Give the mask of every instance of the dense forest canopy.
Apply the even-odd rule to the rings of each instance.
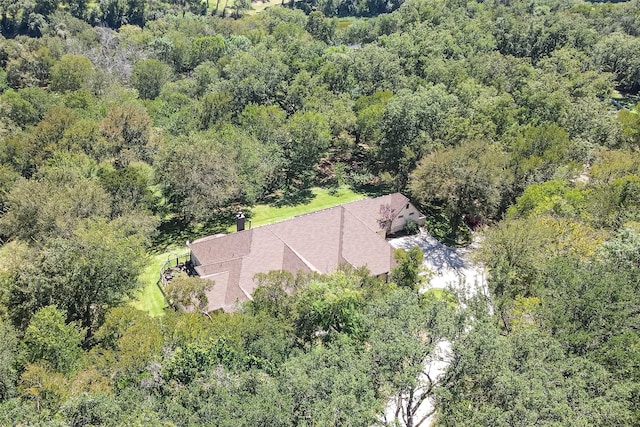
[[[380,423],[387,401],[423,390],[436,404],[438,426],[563,425],[631,426],[640,424],[640,110],[635,104],[640,87],[640,2],[594,3],[575,0],[456,1],[452,0],[363,1],[335,0],[292,2],[251,14],[249,2],[109,0],[0,1],[0,286],[0,425],[170,425],[369,426]],[[472,300],[419,291],[421,252],[400,253],[389,284],[347,267],[327,276],[272,273],[260,277],[255,297],[234,313],[168,312],[155,318],[132,307],[149,254],[201,231],[223,231],[238,207],[300,200],[311,186],[339,189],[345,185],[370,195],[403,190],[427,213],[427,230],[452,245],[469,241],[469,226],[485,225],[479,258],[487,268],[490,297]],[[427,382],[420,375],[424,361],[444,338],[453,342],[454,358],[440,383]],[[203,282],[183,276],[168,289],[173,298],[203,307]],[[409,409],[407,426],[419,421]]]

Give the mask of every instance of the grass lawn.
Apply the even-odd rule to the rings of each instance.
[[[186,252],[186,248],[174,247],[162,253],[158,254],[149,255],[149,261],[142,273],[139,279],[143,286],[136,300],[132,302],[133,306],[141,310],[146,311],[152,316],[162,315],[167,304],[163,295],[158,285],[160,270],[165,262],[170,258],[174,258],[177,256],[182,255]]]
[[[265,1],[252,2],[252,9],[253,10],[249,11],[249,14],[262,12],[264,10],[269,7],[280,5],[282,4],[282,0],[263,0]],[[288,4],[289,2],[290,1],[286,0],[284,4]]]
[[[365,196],[345,187],[332,191],[325,189],[315,188],[297,195],[293,198],[280,200],[278,205],[273,204],[269,205],[265,204],[256,206],[247,213],[252,222],[252,227],[268,224],[292,218],[295,216],[316,211],[341,204],[361,199]],[[138,309],[149,312],[153,316],[162,315],[164,309],[167,305],[163,295],[157,284],[161,267],[169,259],[175,258],[187,252],[186,247],[176,241],[184,242],[184,230],[170,230],[176,236],[170,236],[163,242],[174,242],[167,245],[160,245],[155,251],[162,251],[150,254],[148,263],[140,277],[143,286],[137,299],[132,304]],[[235,225],[228,227],[228,232],[235,232]]]
[[[341,204],[362,199],[364,195],[357,193],[346,187],[343,187],[336,191],[318,188],[312,188],[308,197],[304,198],[300,203],[292,204],[283,206],[262,204],[258,205],[251,209],[250,217],[252,227],[268,224],[292,218],[299,215],[320,210]],[[230,232],[235,231],[235,225],[231,225],[227,231]]]

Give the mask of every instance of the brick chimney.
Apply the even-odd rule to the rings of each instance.
[[[245,229],[245,217],[243,213],[241,212],[239,212],[236,216],[236,225],[238,233],[240,231],[246,230]]]

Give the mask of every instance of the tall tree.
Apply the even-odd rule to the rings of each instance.
[[[413,194],[425,205],[443,208],[451,220],[455,231],[465,218],[473,220],[480,219],[485,220],[495,218],[499,212],[513,178],[508,168],[508,156],[495,145],[482,141],[469,141],[457,147],[435,151],[422,159],[411,176],[410,188]]]
[[[73,91],[88,87],[95,72],[92,64],[86,57],[79,55],[63,55],[58,62],[53,65],[51,69],[51,89],[60,92],[64,92]]]
[[[11,314],[15,323],[25,325],[35,311],[42,307],[53,304],[66,313],[66,321],[77,322],[87,330],[88,337],[102,323],[106,310],[127,300],[138,288],[138,278],[144,259],[142,236],[134,234],[127,235],[129,231],[115,223],[108,223],[103,220],[89,220],[78,227],[69,238],[53,237],[46,240],[41,248],[33,248],[28,261],[11,273],[9,296],[11,303]]]
[[[284,149],[285,157],[287,161],[287,178],[290,185],[294,184],[303,188],[309,185],[315,174],[315,168],[323,155],[325,154],[330,144],[330,130],[327,121],[323,115],[315,112],[305,112],[301,113],[296,113],[288,120],[287,127],[291,138],[285,144]]]
[[[241,190],[236,164],[232,160],[231,153],[223,147],[218,141],[207,139],[201,135],[188,138],[180,139],[162,148],[156,161],[156,178],[163,188],[163,193],[175,211],[189,220],[202,221],[208,221],[215,218],[217,212],[239,197]]]

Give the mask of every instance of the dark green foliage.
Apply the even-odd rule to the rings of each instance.
[[[194,380],[199,373],[205,372],[220,365],[226,368],[234,371],[245,365],[237,351],[230,346],[224,338],[219,338],[218,340],[200,345],[191,345],[184,348],[180,348],[176,349],[165,369],[163,376],[168,381],[173,380],[178,381],[183,384],[188,384]]]
[[[323,425],[341,425],[368,426],[375,421],[376,412],[380,409],[375,399],[374,385],[369,374],[371,368],[370,361],[358,354],[358,349],[354,347],[345,339],[340,339],[326,346],[316,346],[309,353],[290,359],[283,369],[283,382],[282,386],[287,394],[293,398],[292,425],[314,424]]]
[[[472,220],[483,220],[495,218],[499,212],[513,178],[508,167],[508,156],[496,146],[482,141],[470,141],[454,148],[436,151],[424,157],[416,168],[411,177],[410,187],[412,192],[425,206],[440,207],[446,212],[450,219],[454,230],[462,223],[463,219]]]
[[[287,166],[287,180],[289,184],[303,188],[308,187],[314,175],[314,170],[321,158],[329,147],[330,139],[330,130],[327,122],[324,116],[315,112],[295,113],[286,124],[290,135],[283,148]]]
[[[408,234],[415,234],[419,231],[419,227],[418,223],[412,220],[408,220],[405,225],[404,227],[404,231]]]
[[[70,399],[61,407],[60,411],[68,426],[77,427],[81,427],[89,425],[116,425],[118,419],[121,414],[121,409],[113,397],[99,394],[82,394]]]
[[[0,319],[0,403],[13,396],[15,392],[15,384],[18,374],[18,363],[17,358],[19,357],[18,348],[18,339],[15,331],[9,322]]]
[[[237,171],[229,153],[215,141],[205,140],[201,137],[197,145],[192,142],[195,138],[189,139],[183,139],[162,149],[156,162],[157,178],[163,189],[163,193],[175,211],[180,213],[188,219],[194,219],[200,221],[209,221],[215,216],[216,210],[226,207],[230,202],[237,198],[241,190]]]
[[[437,389],[434,378],[419,375],[441,339],[453,339],[455,356],[439,392],[437,422],[443,425],[640,425],[639,347],[637,300],[640,206],[639,117],[633,94],[638,91],[638,2],[590,3],[548,1],[458,2],[450,0],[365,1],[333,0],[295,2],[303,11],[279,6],[241,18],[248,1],[223,4],[196,0],[0,1],[0,150],[0,245],[0,277],[0,425],[302,425],[375,425],[389,399],[408,398],[408,423],[419,424],[414,406]],[[449,294],[415,292],[422,282],[420,250],[400,251],[390,284],[346,267],[330,277],[273,273],[255,278],[261,286],[236,314],[172,312],[153,318],[132,308],[145,245],[157,233],[152,211],[163,219],[154,250],[226,228],[229,214],[254,203],[294,203],[310,199],[312,185],[339,186],[345,181],[373,193],[410,190],[428,218],[428,231],[455,244],[472,236],[465,224],[488,227],[481,248],[494,316],[487,317],[481,301],[458,301]],[[173,299],[202,308],[206,283],[177,281]]]
[[[94,9],[96,15],[94,19],[99,23],[103,23],[112,28],[118,28],[125,24],[130,24],[142,26],[145,20],[144,12],[146,7],[147,2],[140,0],[100,0],[98,9]]]
[[[141,99],[154,99],[159,95],[163,85],[169,80],[170,74],[170,70],[169,66],[155,59],[148,59],[143,61],[139,61],[134,67],[132,77],[132,81],[135,88],[136,88]]]
[[[154,199],[149,187],[150,183],[142,170],[133,166],[128,166],[123,169],[107,168],[100,170],[99,175],[100,181],[104,189],[110,193],[112,202],[111,209],[111,213],[112,217],[130,213],[138,209],[144,211],[152,209],[154,204]]]
[[[355,289],[348,279],[343,275],[337,273],[327,281],[313,281],[301,291],[297,300],[295,324],[296,333],[304,342],[311,342],[319,337],[330,341],[335,335],[343,334],[357,336],[362,333],[362,319],[359,308],[363,303],[361,290]]]
[[[504,337],[486,321],[476,323],[473,330],[456,345],[454,362],[444,381],[446,385],[439,391],[438,398],[441,410],[439,421],[444,426],[471,426],[486,425],[501,426],[538,424],[549,425],[559,424],[569,426],[595,425],[600,426],[615,425],[633,425],[633,419],[628,402],[628,391],[624,385],[615,383],[604,368],[581,357],[568,356],[558,342],[544,333],[528,328]]]
[[[138,288],[137,277],[140,271],[143,259],[140,235],[130,234],[116,222],[108,223],[102,220],[91,220],[79,225],[68,238],[52,237],[44,241],[42,247],[32,249],[28,255],[29,262],[24,262],[21,267],[11,273],[9,297],[12,317],[16,324],[26,326],[33,312],[47,305],[54,304],[65,313],[67,321],[76,321],[90,332],[102,323],[105,311],[110,307],[120,304]]]

